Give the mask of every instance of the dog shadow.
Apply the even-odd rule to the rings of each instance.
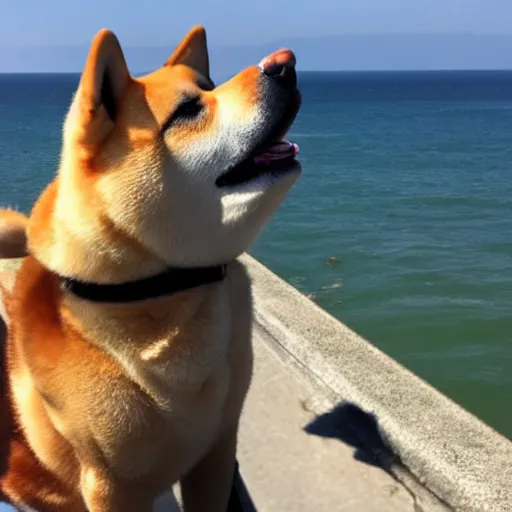
[[[358,406],[350,402],[342,402],[326,413],[319,415],[303,428],[306,433],[324,438],[337,439],[354,448],[353,458],[360,462],[383,469],[389,473],[392,466],[400,462],[399,458],[384,441],[380,431],[377,417],[365,411]]]

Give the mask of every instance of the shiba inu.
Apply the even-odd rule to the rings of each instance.
[[[40,196],[27,219],[7,210],[0,213],[0,255],[24,257],[12,290],[2,289],[8,322],[1,414],[2,441],[5,457],[0,481],[0,496],[22,510],[111,512],[150,511],[156,499],[179,481],[184,511],[225,511],[232,481],[239,419],[252,373],[250,282],[237,257],[247,250],[300,174],[296,145],[283,140],[300,107],[294,54],[280,49],[217,87],[211,81],[205,31],[199,26],[192,29],[161,68],[143,77],[131,77],[116,35],[104,29],[93,40],[80,81],[64,123],[60,164],[55,178]]]

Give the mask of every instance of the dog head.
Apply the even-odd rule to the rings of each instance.
[[[143,77],[130,76],[119,42],[113,33],[103,29],[94,39],[76,92],[64,123],[61,162],[57,177],[38,200],[31,215],[28,232],[28,241],[31,252],[50,269],[60,274],[97,282],[112,282],[144,277],[170,266],[182,267],[205,266],[229,262],[248,249],[300,173],[300,166],[295,160],[297,146],[282,140],[297,113],[300,103],[293,54],[287,50],[277,52],[217,87],[211,82],[205,32],[202,27],[194,27],[161,68]]]

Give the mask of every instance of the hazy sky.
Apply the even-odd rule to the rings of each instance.
[[[462,32],[485,33],[512,33],[512,0],[253,0],[115,0],[0,0],[0,47],[13,46],[70,46],[88,44],[93,34],[103,26],[113,29],[119,36],[123,45],[144,46],[160,46],[176,40],[191,24],[202,23],[207,27],[210,39],[214,44],[256,44],[286,37],[310,37],[345,33]]]
[[[0,72],[76,72],[81,70],[93,35],[103,26],[112,29],[119,37],[131,70],[135,72],[149,71],[162,63],[175,45],[191,26],[199,23],[206,26],[212,58],[212,72],[221,78],[259,60],[278,46],[290,46],[298,55],[299,69],[318,70],[507,69],[512,69],[512,0],[202,0],[0,0]]]

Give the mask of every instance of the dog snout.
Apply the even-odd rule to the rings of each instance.
[[[288,49],[281,49],[264,58],[260,63],[259,66],[262,72],[267,76],[291,88],[296,88],[297,84],[296,65],[296,58],[293,52]]]

